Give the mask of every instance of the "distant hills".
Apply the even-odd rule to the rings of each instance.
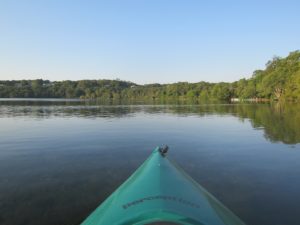
[[[126,81],[116,80],[99,80],[59,81],[52,81],[39,79],[35,80],[22,80],[0,81],[0,98],[81,98],[86,99],[115,100],[167,100],[171,99],[200,101],[207,100],[217,100],[228,101],[233,99],[238,100],[275,100],[300,101],[300,51],[293,51],[286,58],[275,57],[268,61],[264,70],[256,70],[250,79],[243,79],[231,83],[225,82],[216,83],[202,82],[195,83],[181,82],[169,84],[153,84],[141,85]]]

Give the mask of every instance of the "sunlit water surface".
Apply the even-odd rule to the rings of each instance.
[[[0,105],[0,225],[68,225],[79,224],[135,170],[149,155],[154,147],[163,144],[168,144],[170,148],[169,156],[176,160],[183,169],[249,225],[291,225],[300,224],[300,105],[256,104],[232,105],[228,104],[180,105],[100,105],[93,103],[71,101],[1,100]]]

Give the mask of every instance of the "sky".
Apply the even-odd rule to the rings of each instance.
[[[180,81],[197,82],[201,81],[218,82],[223,81],[228,82],[251,77],[253,71],[257,69],[263,69],[267,61],[276,56],[286,57],[291,51],[300,50],[300,1],[236,0],[217,1],[187,0],[98,0],[42,0],[0,0],[0,80],[25,79],[73,80],[88,79],[119,79],[135,82],[139,84],[154,83],[171,83]]]

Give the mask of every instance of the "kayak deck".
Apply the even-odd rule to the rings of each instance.
[[[197,183],[189,176],[174,162],[160,152],[160,148],[158,146],[145,162],[107,199],[81,224],[84,225],[128,225],[134,224],[138,225],[145,224],[149,224],[160,221],[172,222],[176,224],[192,225],[245,225],[241,220]]]

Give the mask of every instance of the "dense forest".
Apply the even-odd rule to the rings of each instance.
[[[24,80],[0,81],[0,98],[7,98],[13,97],[20,98],[77,98],[90,99],[113,100],[166,100],[170,99],[203,101],[204,100],[219,100],[228,101],[232,99],[249,100],[277,100],[300,101],[300,51],[293,51],[285,58],[275,57],[267,63],[265,70],[258,70],[254,71],[252,77],[248,79],[244,79],[231,83],[222,82],[218,83],[199,82],[195,83],[181,82],[170,84],[155,84],[139,85],[131,82],[118,80],[100,80],[60,81],[53,81],[39,79],[35,80]]]

